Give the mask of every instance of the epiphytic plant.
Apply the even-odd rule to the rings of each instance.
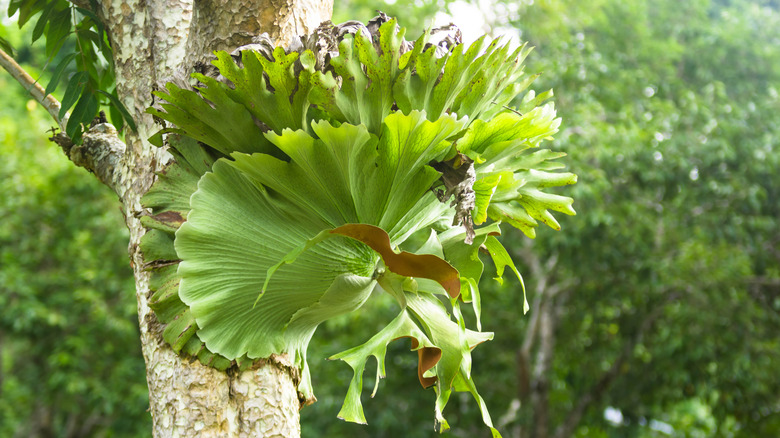
[[[559,229],[549,210],[573,214],[572,199],[543,192],[544,188],[575,183],[574,174],[550,171],[562,167],[553,160],[564,154],[538,149],[540,142],[555,133],[559,123],[548,92],[537,96],[527,89],[536,76],[525,75],[521,64],[530,50],[524,45],[515,50],[484,38],[466,48],[454,28],[436,29],[410,44],[394,21],[382,15],[365,26],[352,21],[336,27],[325,23],[315,34],[285,50],[264,39],[231,54],[218,52],[211,74],[194,73],[195,88],[180,79],[155,94],[164,102],[149,112],[170,124],[151,140],[158,145],[167,144],[173,158],[143,200],[150,213],[141,219],[149,230],[141,245],[152,276],[152,306],[173,349],[219,369],[249,367],[255,360],[285,354],[302,372],[298,391],[309,400],[314,400],[306,360],[307,346],[318,325],[329,318],[359,309],[374,289],[383,291],[399,303],[399,315],[365,343],[331,357],[348,363],[355,372],[339,417],[348,421],[365,422],[360,400],[363,371],[371,355],[377,359],[377,382],[385,374],[384,357],[388,343],[407,336],[419,357],[418,376],[422,386],[435,388],[437,430],[449,428],[442,414],[452,391],[469,391],[480,405],[484,422],[498,435],[471,377],[471,349],[494,336],[481,330],[479,282],[483,269],[479,249],[490,254],[500,277],[507,266],[521,277],[499,240],[501,221],[516,227],[532,238],[538,221]],[[470,302],[476,315],[476,330],[466,328],[460,305]]]

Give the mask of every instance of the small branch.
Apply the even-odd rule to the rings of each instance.
[[[552,364],[555,346],[555,327],[557,322],[554,310],[554,304],[552,300],[548,299],[541,304],[538,330],[539,336],[539,347],[537,351],[532,375],[531,394],[530,402],[533,409],[534,418],[532,432],[533,437],[545,437],[549,436],[550,420],[550,403],[549,399],[550,383],[549,377]]]
[[[527,326],[524,340],[520,351],[525,357],[529,356],[534,344],[537,332],[538,325],[539,311],[542,302],[543,296],[542,294],[536,294],[533,300],[533,304],[531,308],[531,317]]]
[[[12,75],[32,96],[32,97],[46,109],[58,125],[63,132],[67,121],[67,116],[61,120],[59,116],[61,105],[53,96],[45,94],[45,89],[34,79],[10,56],[2,50],[0,50],[0,65]]]
[[[532,376],[531,353],[537,341],[542,344],[546,344],[555,333],[541,333],[546,329],[539,326],[549,323],[548,319],[559,317],[549,312],[551,303],[559,293],[569,290],[576,284],[572,281],[555,282],[556,272],[558,268],[558,259],[557,254],[549,257],[543,264],[538,253],[533,251],[533,242],[525,245],[524,250],[517,253],[529,268],[532,276],[536,283],[530,318],[521,347],[516,351],[518,391],[518,398],[523,402],[527,402],[531,396],[540,392],[537,375]],[[548,354],[541,351],[547,346],[543,345],[538,354]],[[537,371],[539,366],[539,358],[537,358]],[[555,308],[559,304],[555,303]]]
[[[558,265],[557,263],[558,259],[557,254],[550,257],[545,264],[543,269],[539,256],[531,251],[526,251],[519,254],[530,267],[532,277],[537,281],[533,301],[531,308],[531,316],[526,331],[526,335],[520,350],[520,354],[528,357],[534,345],[538,327],[539,311],[542,301],[553,299],[561,293],[568,291],[575,286],[574,280],[566,280],[555,282],[550,285],[550,280],[555,278]]]
[[[780,287],[780,278],[774,278],[768,277],[761,276],[757,277],[752,277],[747,279],[747,282],[753,285],[761,286],[776,287],[774,288]]]
[[[536,279],[537,285],[532,303],[529,322],[526,328],[524,339],[521,348],[516,352],[518,391],[518,397],[523,401],[527,401],[531,393],[531,375],[530,354],[537,337],[541,306],[543,301],[550,299],[545,294],[547,279],[546,275]]]
[[[65,153],[74,164],[85,169],[94,174],[104,184],[120,195],[119,190],[122,186],[122,178],[127,177],[122,171],[125,148],[125,143],[120,139],[114,126],[108,123],[97,123],[83,134],[82,143],[74,145],[68,142],[64,145],[59,141],[58,136],[65,136],[61,132],[50,139],[60,145]]]

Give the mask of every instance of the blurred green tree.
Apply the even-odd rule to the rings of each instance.
[[[777,436],[780,385],[772,371],[780,359],[776,333],[780,325],[777,191],[780,187],[775,149],[780,141],[780,124],[776,115],[780,106],[780,53],[765,49],[777,43],[780,8],[770,2],[601,2],[578,14],[576,2],[560,1],[524,8],[516,23],[525,38],[548,54],[530,67],[547,72],[542,82],[558,91],[560,112],[568,126],[558,138],[561,149],[576,151],[573,168],[582,176],[576,192],[583,218],[572,223],[574,236],[541,236],[526,257],[537,286],[538,319],[531,319],[523,336],[526,348],[520,350],[520,374],[529,376],[524,385],[533,417],[518,420],[532,426],[532,436],[567,436],[594,433],[594,429],[610,435],[652,434],[649,421],[666,422],[676,434],[714,436]],[[623,414],[617,427],[610,426],[603,413],[609,405]],[[693,404],[703,407],[693,420],[676,412]]]

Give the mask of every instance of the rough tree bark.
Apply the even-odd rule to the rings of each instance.
[[[183,361],[162,340],[160,328],[147,304],[149,275],[144,271],[138,244],[144,230],[137,218],[141,212],[140,198],[153,182],[153,173],[167,158],[145,140],[155,131],[151,117],[143,112],[151,103],[151,91],[154,84],[180,69],[189,71],[194,62],[213,50],[234,48],[249,42],[253,36],[266,32],[282,45],[298,34],[305,34],[330,17],[333,2],[257,0],[115,0],[102,3],[101,14],[112,38],[119,96],[133,115],[139,128],[137,135],[128,135],[121,173],[124,177],[117,188],[131,234],[129,252],[134,266],[143,351],[146,363],[155,436],[244,437],[291,437],[300,435],[299,414],[300,402],[296,389],[297,370],[292,369],[283,357],[270,359],[254,369],[243,372],[221,372],[195,362]]]
[[[123,145],[110,125],[99,124],[85,134],[83,144],[74,146],[62,135],[54,138],[74,163],[90,170],[119,196],[130,233],[129,252],[135,275],[142,346],[147,368],[151,412],[155,437],[300,437],[299,409],[303,401],[297,393],[298,370],[292,367],[286,357],[273,357],[244,372],[233,370],[223,372],[178,357],[162,339],[160,325],[148,306],[149,290],[149,275],[144,269],[138,243],[145,230],[138,219],[143,213],[139,200],[153,182],[155,173],[170,159],[166,152],[150,145],[147,140],[158,128],[145,110],[152,102],[151,92],[155,84],[178,71],[190,72],[194,64],[215,50],[231,49],[250,42],[253,37],[265,32],[279,44],[287,44],[295,35],[305,35],[331,16],[333,0],[112,0],[97,2],[99,9],[95,11],[108,30],[114,56],[118,95],[133,117],[138,127],[137,133],[127,133]],[[26,84],[33,95],[43,93],[31,82]],[[72,0],[78,6],[90,9],[90,1]],[[6,69],[13,70],[14,66],[0,59]]]

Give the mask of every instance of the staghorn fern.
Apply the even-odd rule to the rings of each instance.
[[[449,428],[442,412],[453,390],[470,392],[480,406],[485,424],[499,437],[471,377],[471,349],[494,336],[481,331],[479,281],[484,267],[477,254],[482,247],[491,255],[500,276],[507,266],[523,281],[497,237],[503,220],[533,238],[537,220],[559,229],[549,210],[572,214],[571,199],[542,192],[543,188],[575,183],[574,174],[549,172],[562,167],[551,160],[563,155],[536,149],[541,141],[555,133],[559,124],[552,103],[542,103],[552,94],[525,93],[518,110],[506,106],[536,78],[523,73],[522,62],[531,49],[480,40],[467,49],[452,26],[428,32],[411,44],[392,20],[381,14],[366,27],[353,21],[336,27],[325,22],[318,32],[288,50],[273,47],[266,39],[230,54],[217,52],[212,75],[195,73],[197,88],[180,79],[155,94],[164,102],[148,112],[172,124],[151,139],[161,147],[165,141],[174,157],[142,201],[150,213],[140,219],[148,229],[141,246],[152,277],[150,305],[165,327],[163,335],[175,351],[219,369],[249,367],[255,360],[285,353],[302,372],[299,391],[308,400],[314,400],[306,359],[307,346],[320,322],[359,308],[377,286],[399,303],[399,315],[364,344],[330,357],[347,362],[355,372],[339,417],[365,424],[360,398],[363,372],[370,357],[377,358],[377,382],[383,376],[386,345],[400,337],[409,337],[419,359],[418,376],[422,386],[436,389],[435,415],[439,432]],[[459,303],[471,303],[477,317],[476,330],[466,328]],[[428,42],[435,34],[440,44]]]

